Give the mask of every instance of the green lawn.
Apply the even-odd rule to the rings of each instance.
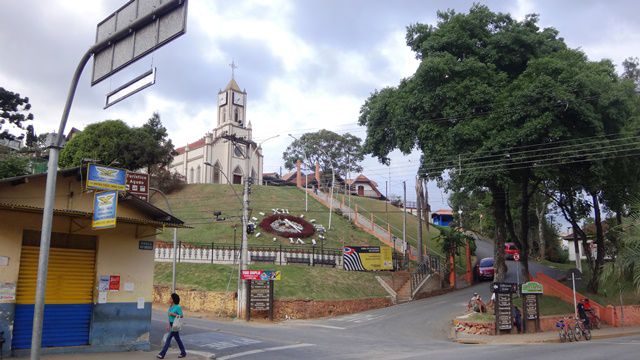
[[[539,297],[540,304],[539,304],[541,316],[551,315],[555,315],[568,314],[573,313],[573,306],[570,304],[565,302],[557,297],[544,295]],[[520,308],[521,312],[523,310],[522,301],[522,297],[514,298],[513,304]]]
[[[387,227],[387,218],[390,225],[392,234],[402,240],[403,216],[403,210],[379,200],[368,198],[355,196],[351,196],[351,207],[354,208],[357,203],[359,216],[363,216],[370,220],[372,214],[376,224],[386,229]],[[439,231],[433,226],[429,226],[429,232],[425,224],[423,223],[423,240],[428,251],[432,251],[441,254],[440,247],[435,238],[439,235]],[[412,246],[417,246],[418,218],[407,212],[407,226],[406,230],[407,236],[407,240]],[[342,195],[337,195],[337,198],[342,202]],[[348,202],[348,196],[345,200],[346,205]]]
[[[234,240],[234,225],[237,229],[235,237],[238,244],[241,240],[241,203],[242,189],[241,185],[211,184],[188,185],[183,189],[168,195],[170,204],[176,216],[194,228],[178,230],[178,239],[185,242],[208,244],[232,244]],[[256,217],[258,222],[264,217],[259,213],[272,214],[271,208],[287,208],[292,215],[304,215],[305,219],[315,219],[317,224],[321,224],[328,228],[329,213],[328,209],[309,195],[308,200],[308,212],[305,212],[305,195],[301,189],[291,187],[253,186],[250,197],[251,217]],[[354,226],[346,219],[333,213],[331,230],[326,234],[325,248],[338,248],[344,245],[381,245],[379,240]],[[255,231],[263,234],[259,238],[249,234],[249,245],[290,245],[289,239],[269,234],[259,228]],[[160,240],[171,241],[173,232],[169,230],[157,236]],[[166,209],[165,203],[160,196],[156,196],[151,200],[159,207]],[[214,211],[221,211],[225,221],[215,221]],[[319,246],[321,241],[317,236],[313,236]],[[302,239],[310,245],[312,238]]]
[[[379,273],[371,272],[350,272],[339,269],[291,265],[287,266],[261,265],[254,265],[249,268],[258,269],[280,270],[282,274],[282,280],[275,283],[275,297],[281,299],[343,300],[348,299],[382,297],[389,296],[374,277]],[[201,264],[179,263],[177,267],[177,288],[213,291],[236,291],[238,270],[237,266],[211,264]],[[154,285],[171,285],[172,272],[170,263],[155,263]]]

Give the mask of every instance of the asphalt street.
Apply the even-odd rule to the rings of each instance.
[[[640,359],[640,336],[612,339],[594,340],[587,342],[557,344],[553,343],[525,345],[466,345],[453,342],[449,339],[451,322],[454,316],[464,313],[466,304],[473,292],[478,292],[489,298],[489,283],[487,282],[446,294],[358,314],[315,320],[291,320],[275,323],[232,321],[217,321],[188,318],[181,334],[188,352],[208,357],[215,354],[216,359],[446,359],[564,359]],[[166,326],[166,316],[164,312],[154,312],[153,317],[151,341],[154,347],[159,348]],[[492,244],[480,241],[478,252],[480,256],[486,251],[492,252]],[[515,277],[515,263],[510,261],[509,275]],[[538,270],[553,273],[552,269],[542,268]],[[173,350],[168,358],[176,355],[177,351]]]

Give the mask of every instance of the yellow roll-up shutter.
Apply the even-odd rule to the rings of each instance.
[[[95,275],[95,250],[88,250],[57,248],[51,248],[50,252],[46,290],[45,304],[90,304],[93,300],[93,290]],[[39,254],[39,247],[23,246],[20,264],[19,277],[16,292],[16,304],[34,304]]]

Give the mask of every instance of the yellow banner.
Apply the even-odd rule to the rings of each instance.
[[[392,249],[389,247],[345,247],[343,251],[344,265],[344,270],[359,271],[370,271],[393,270]]]

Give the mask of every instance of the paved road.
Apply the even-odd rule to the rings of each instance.
[[[455,343],[449,340],[451,319],[455,316],[463,313],[467,302],[473,292],[478,292],[486,299],[490,298],[489,283],[486,282],[444,295],[353,315],[317,320],[293,320],[273,324],[236,321],[214,321],[199,319],[189,319],[181,334],[189,352],[204,355],[215,354],[217,359],[310,359],[490,359],[494,360],[535,359],[638,359],[640,351],[640,336],[608,340],[564,344],[508,345],[464,345]],[[154,346],[160,347],[166,322],[164,313],[154,312],[153,317],[151,341]],[[479,239],[477,253],[479,257],[493,255],[493,243]],[[562,272],[532,263],[531,271],[542,271],[556,278]],[[508,281],[515,281],[516,262],[508,261]]]

